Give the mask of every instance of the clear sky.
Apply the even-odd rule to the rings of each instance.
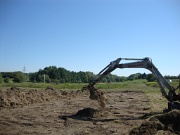
[[[52,66],[63,67],[68,70],[73,71],[90,71],[96,74],[112,61],[120,57],[125,58],[138,58],[151,57],[156,66],[163,75],[178,75],[180,71],[180,0],[0,0],[0,72],[18,71],[22,71],[24,66],[26,67],[26,72],[35,72],[45,67]],[[117,69],[112,73],[122,76],[127,76],[134,73],[151,73],[144,69]],[[122,61],[124,64],[126,61]]]

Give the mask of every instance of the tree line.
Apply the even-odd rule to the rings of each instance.
[[[70,71],[66,69],[61,67],[57,68],[56,66],[50,66],[48,67],[43,68],[45,69],[41,69],[37,72],[31,73],[24,73],[19,71],[17,72],[1,72],[0,75],[0,83],[5,83],[14,82],[18,83],[25,82],[32,82],[36,83],[37,82],[56,83],[87,83],[89,82],[97,76],[91,72],[84,72],[82,71],[78,72]],[[110,74],[105,77],[100,81],[103,82],[121,82],[125,81],[130,80],[130,81],[138,79],[147,79],[147,81],[155,81],[154,75],[143,73],[144,74],[138,73],[135,74],[131,74],[131,75],[127,77]],[[163,76],[167,79],[178,79],[178,76]]]

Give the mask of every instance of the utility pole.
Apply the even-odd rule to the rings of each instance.
[[[44,75],[44,85],[45,83],[45,73]]]
[[[26,68],[24,64],[23,71],[23,77],[24,75],[23,79],[24,77],[23,81],[27,81]]]

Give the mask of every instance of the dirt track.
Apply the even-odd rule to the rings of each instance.
[[[146,96],[141,92],[133,92],[129,91],[119,92],[110,92],[106,93],[108,100],[107,106],[105,110],[101,110],[97,101],[89,100],[89,93],[73,92],[67,93],[62,91],[52,90],[51,89],[43,92],[45,96],[40,101],[36,99],[36,100],[29,102],[29,97],[25,99],[27,92],[23,92],[25,96],[23,101],[26,101],[26,104],[20,103],[21,101],[14,103],[7,103],[11,100],[6,95],[7,105],[2,106],[1,102],[0,119],[0,134],[7,135],[17,135],[31,134],[36,135],[40,134],[63,135],[82,135],[86,134],[91,135],[107,135],[111,134],[118,135],[128,134],[131,132],[131,134],[138,134],[139,131],[137,127],[142,127],[142,123],[147,121],[142,118],[145,114],[150,114],[149,102]],[[96,113],[88,117],[88,115],[76,115],[81,111],[84,109],[96,110]],[[133,133],[130,131],[136,127]],[[14,101],[18,97],[14,97]],[[1,100],[2,102],[2,95]],[[38,95],[38,93],[35,94]]]

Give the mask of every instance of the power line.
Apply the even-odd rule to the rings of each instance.
[[[26,68],[24,64],[23,71],[24,74],[26,72]]]

